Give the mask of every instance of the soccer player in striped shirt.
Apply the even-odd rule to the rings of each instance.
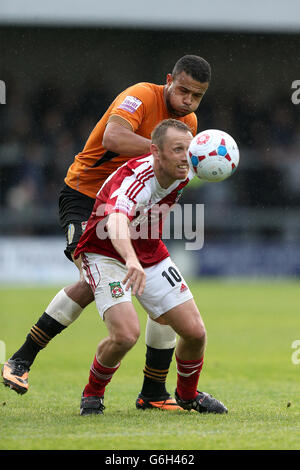
[[[177,381],[175,396],[177,404],[183,409],[209,413],[227,413],[227,408],[219,401],[208,394],[197,390],[200,372],[202,368],[206,341],[205,327],[191,292],[179,271],[172,261],[165,245],[161,239],[163,220],[159,209],[170,209],[176,202],[183,189],[194,176],[187,163],[187,153],[192,135],[186,124],[172,119],[161,121],[152,134],[151,155],[133,159],[123,165],[105,181],[98,193],[91,217],[75,251],[75,258],[82,257],[84,275],[93,292],[98,310],[108,329],[108,336],[99,343],[90,371],[89,380],[83,391],[80,408],[80,415],[103,414],[105,389],[118,369],[123,358],[136,342],[140,334],[138,317],[130,297],[134,294],[153,321],[171,327],[180,336],[176,347]]]

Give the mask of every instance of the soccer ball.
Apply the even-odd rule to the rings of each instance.
[[[188,152],[188,160],[190,168],[192,169],[201,180],[209,182],[217,182],[225,180],[235,172],[239,163],[239,152],[238,147],[234,139],[228,133],[215,129],[210,129],[201,132],[194,137],[190,144]]]

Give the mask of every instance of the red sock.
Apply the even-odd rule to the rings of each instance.
[[[190,400],[194,399],[197,395],[197,388],[199,377],[203,364],[203,357],[197,360],[184,361],[180,359],[176,355],[177,367],[177,392],[180,398],[184,400]]]
[[[104,395],[105,387],[110,381],[113,375],[119,367],[120,363],[113,367],[107,367],[100,364],[95,355],[95,357],[90,369],[89,381],[84,390],[84,396],[97,396],[101,397]]]

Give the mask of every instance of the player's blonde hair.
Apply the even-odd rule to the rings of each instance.
[[[171,128],[184,132],[191,132],[191,131],[188,125],[187,126],[184,122],[174,119],[167,119],[162,121],[156,126],[151,135],[152,143],[156,145],[159,149],[163,148],[164,139],[168,129]]]

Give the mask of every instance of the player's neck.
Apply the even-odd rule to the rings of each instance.
[[[168,189],[176,180],[168,175],[159,168],[157,168],[154,164],[154,173],[157,180],[160,186],[164,189]]]
[[[163,98],[165,107],[168,113],[171,118],[176,118],[178,117],[175,112],[170,106],[167,99],[167,89],[166,84],[163,89]]]

